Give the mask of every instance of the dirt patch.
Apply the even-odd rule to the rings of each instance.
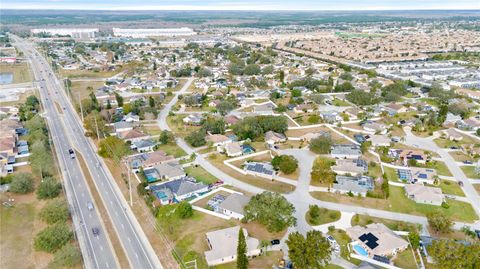
[[[54,101],[55,107],[58,113],[63,114],[63,110],[61,106],[55,101],[55,103]]]
[[[75,152],[84,175],[86,179],[91,193],[95,202],[97,209],[100,214],[101,218],[103,222],[109,238],[113,247],[118,260],[119,264],[121,268],[130,268],[129,263],[118,237],[114,229],[105,207],[99,195],[90,173],[82,156],[79,152]]]

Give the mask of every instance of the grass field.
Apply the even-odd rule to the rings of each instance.
[[[417,166],[422,167],[435,169],[438,175],[448,176],[452,176],[451,172],[443,161],[438,161],[434,160],[434,161],[427,162],[427,164],[425,165],[418,164],[420,165]]]
[[[168,154],[173,156],[176,158],[188,155],[186,153],[186,152],[177,145],[172,143],[167,143],[169,144],[159,145],[158,146],[157,150],[162,150]]]
[[[461,168],[463,171],[466,177],[471,178],[478,179],[480,178],[480,174],[477,174],[475,171],[475,166],[461,166]]]
[[[438,138],[434,139],[434,142],[440,147],[445,148],[449,148],[453,146],[459,147],[462,145],[468,144],[472,144],[479,143],[479,141],[477,140],[475,140],[470,137],[463,135],[463,139],[460,141],[452,141],[448,139],[440,138]]]
[[[32,244],[34,235],[34,220],[36,212],[34,204],[28,203],[30,204],[18,204],[11,208],[0,207],[0,268],[35,268],[35,264],[33,256],[33,248]]]
[[[396,171],[396,169],[389,167],[384,167],[384,172],[386,176],[387,180],[395,182],[401,182],[401,181],[398,177],[398,175]]]
[[[272,266],[280,264],[279,263],[280,259],[284,258],[283,257],[283,252],[279,251],[272,251],[274,252],[269,252],[265,255],[249,260],[249,268],[272,268]],[[215,269],[236,269],[236,262],[232,263],[224,264],[213,267]],[[325,267],[328,268],[330,267]]]
[[[214,183],[219,180],[200,166],[191,166],[186,168],[185,169],[186,174],[195,178],[199,181],[204,183],[208,185]]]
[[[401,268],[413,268],[411,269],[417,268],[417,264],[413,253],[411,248],[410,247],[405,250],[397,254],[397,255],[394,260],[394,265]]]
[[[313,219],[310,215],[311,209],[308,210],[305,216],[306,219],[309,224],[315,226],[334,222],[339,220],[341,216],[341,215],[340,211],[335,210],[331,210],[324,208],[320,208],[320,213],[318,217],[314,218]]]
[[[362,226],[366,226],[367,224],[376,223],[382,223],[386,226],[394,231],[412,231],[416,229],[417,229],[416,225],[409,223],[397,220],[392,220],[374,217],[366,215],[357,214],[352,218],[351,222],[352,226],[358,225]]]
[[[32,80],[31,74],[27,63],[17,63],[13,64],[0,64],[0,73],[13,73],[13,79],[12,83],[14,84],[19,83],[31,82]]]
[[[449,180],[440,180],[440,184],[441,185],[437,186],[441,188],[443,193],[446,194],[454,195],[459,196],[465,196],[464,192],[458,184],[457,182]]]
[[[451,206],[447,209],[437,206],[416,203],[405,196],[403,188],[399,187],[390,186],[390,196],[388,199],[384,199],[349,197],[345,195],[339,195],[331,193],[319,192],[311,192],[312,196],[320,200],[359,206],[409,214],[425,216],[427,214],[436,210],[440,210],[449,216],[454,220],[468,222],[472,222],[478,219],[478,217],[470,204],[464,202],[447,199],[447,203]]]

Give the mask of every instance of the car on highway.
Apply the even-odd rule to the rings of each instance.
[[[95,208],[94,207],[93,203],[89,201],[88,203],[87,201],[87,207],[89,211],[91,211]]]
[[[92,230],[92,232],[94,236],[98,236],[100,232],[99,228],[97,227],[93,227]]]
[[[466,164],[473,164],[473,162],[469,160],[464,160],[463,163]]]
[[[75,151],[74,153],[73,149],[69,149],[69,152],[68,150],[71,159],[75,159]]]
[[[279,245],[280,244],[280,240],[278,239],[274,239],[272,240],[271,241],[271,245]]]

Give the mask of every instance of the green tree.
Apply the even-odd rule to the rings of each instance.
[[[84,118],[84,126],[86,130],[86,135],[89,136],[96,138],[102,137],[106,132],[106,123],[104,119],[101,114],[97,111],[93,111]],[[97,127],[98,128],[98,137],[97,134]]]
[[[259,75],[261,73],[261,69],[259,65],[255,64],[249,64],[245,67],[244,72],[244,74],[247,75]]]
[[[281,70],[277,73],[279,74],[279,79],[281,83],[284,83],[285,73],[283,70]]]
[[[178,217],[182,218],[180,219],[185,219],[189,218],[193,216],[193,209],[191,205],[191,204],[186,201],[183,201],[179,203],[175,211]]]
[[[45,222],[49,224],[52,224],[60,222],[65,223],[69,218],[69,214],[68,205],[66,201],[64,199],[60,198],[56,198],[47,202],[47,203],[41,210],[39,214],[40,218]]]
[[[461,269],[476,269],[480,267],[480,245],[478,242],[470,245],[466,245],[455,241],[456,240],[449,240],[441,239],[439,240],[434,240],[432,244],[428,249],[430,256],[434,259],[436,263],[436,267],[440,269]]]
[[[265,225],[268,231],[278,232],[283,230],[288,227],[296,224],[296,218],[292,215],[295,211],[294,206],[290,203],[281,195],[277,193],[265,191],[254,196],[244,208],[246,221],[257,221],[262,224]]]
[[[31,150],[30,161],[31,167],[34,174],[40,177],[48,176],[53,174],[53,169],[54,165],[52,156],[50,150],[48,149],[43,141],[36,141],[31,147],[30,152]]]
[[[115,91],[115,96],[118,108],[119,107],[123,107],[124,101],[122,96],[116,92]]]
[[[293,156],[289,155],[279,155],[281,156],[276,156],[272,159],[271,163],[274,168],[279,170],[285,174],[290,174],[294,172],[295,172],[298,167],[298,162]]]
[[[170,131],[166,130],[162,130],[159,137],[159,142],[164,145],[174,141],[174,137],[172,133]]]
[[[51,177],[45,177],[41,182],[38,187],[36,192],[38,200],[39,199],[49,199],[57,197],[60,193],[62,188],[61,183],[56,180],[55,178]]]
[[[419,233],[415,230],[409,232],[408,238],[413,249],[417,249],[419,247],[420,243],[420,238]]]
[[[206,145],[206,141],[205,138],[206,134],[205,130],[201,129],[200,130],[190,133],[189,135],[185,137],[185,141],[194,147],[198,147]]]
[[[453,225],[453,222],[446,214],[439,210],[437,210],[427,214],[427,220],[430,226],[433,230],[437,232],[446,233],[450,232]]]
[[[328,154],[330,151],[333,144],[333,139],[329,136],[323,136],[323,135],[316,138],[311,139],[309,147],[309,149],[313,152],[317,154]]]
[[[31,192],[34,190],[34,179],[32,175],[32,174],[24,172],[15,173],[10,184],[10,188],[9,191],[15,193],[19,193],[23,194]]]
[[[216,106],[217,111],[223,116],[224,116],[234,109],[236,108],[236,103],[230,100],[225,100],[221,102]]]
[[[309,269],[321,269],[329,263],[331,255],[331,247],[327,239],[322,234],[320,231],[314,230],[307,232],[306,238],[298,232],[291,233],[286,242],[289,250],[288,251],[289,257],[296,268]]]
[[[41,251],[52,253],[56,251],[66,244],[69,240],[73,239],[73,234],[69,226],[65,223],[59,223],[48,227],[44,229],[38,233],[34,240],[34,246],[36,250]]]
[[[237,251],[237,269],[247,269],[248,267],[247,247],[244,233],[242,227],[240,227],[239,230],[238,240]]]
[[[101,140],[99,144],[99,152],[98,150],[99,155],[105,158],[111,158],[118,161],[129,153],[129,148],[127,144],[119,138],[115,136],[109,136],[104,139]]]
[[[53,260],[48,264],[48,268],[52,269],[63,268],[71,268],[76,266],[80,264],[82,260],[82,254],[79,248],[74,246],[73,244],[67,244],[64,246],[56,252],[55,253]]]
[[[155,99],[151,96],[149,96],[149,105],[151,108],[155,108]]]
[[[314,182],[330,184],[334,182],[335,178],[335,174],[331,169],[331,167],[333,163],[332,161],[326,158],[322,157],[318,157],[314,162],[311,172],[311,178]]]

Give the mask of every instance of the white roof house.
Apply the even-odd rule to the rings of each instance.
[[[406,193],[407,197],[413,200],[417,203],[427,204],[440,206],[444,200],[444,196],[440,188],[424,186],[423,184],[419,183],[415,184],[409,184],[404,186]]]
[[[244,218],[244,208],[248,203],[250,201],[250,197],[241,194],[235,193],[230,194],[225,200],[218,205],[218,207],[222,214],[229,216],[236,219],[240,220]]]
[[[241,227],[239,226],[232,227],[220,230],[209,232],[206,233],[207,241],[209,245],[210,249],[204,253],[208,265],[213,266],[225,263],[234,262],[237,258],[237,249],[239,232]],[[261,254],[260,245],[260,241],[255,238],[249,237],[246,229],[243,229],[244,234],[246,239],[247,251],[247,257],[253,257],[257,256]]]

